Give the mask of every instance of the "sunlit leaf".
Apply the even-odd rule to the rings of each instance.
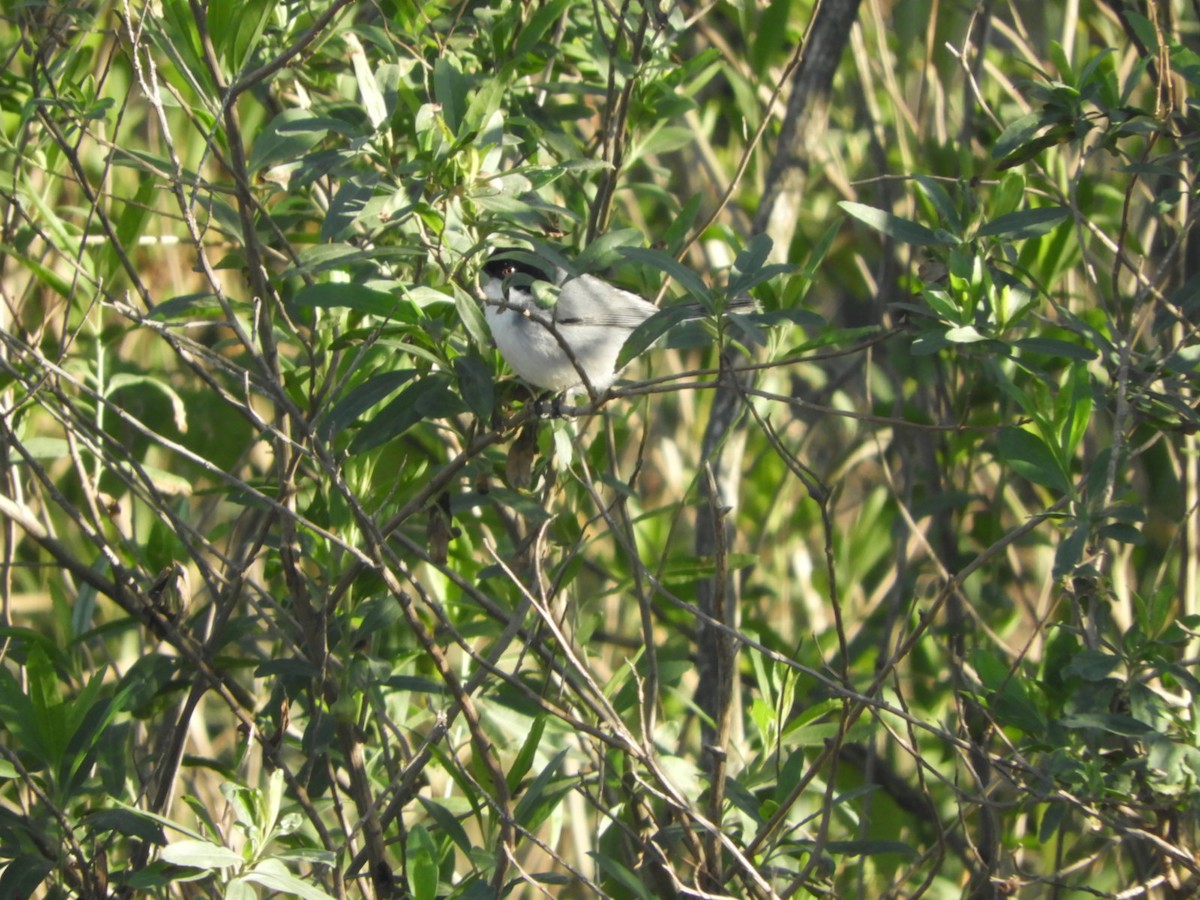
[[[919,246],[953,246],[958,242],[953,236],[943,231],[935,231],[919,223],[903,218],[882,210],[852,201],[841,201],[838,205],[849,215],[881,233],[898,241]]]

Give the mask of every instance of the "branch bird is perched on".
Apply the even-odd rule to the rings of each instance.
[[[484,314],[497,346],[511,368],[528,384],[556,392],[586,390],[603,393],[618,377],[617,360],[627,340],[636,328],[661,310],[635,293],[620,289],[589,273],[572,277],[551,263],[535,264],[529,251],[512,248],[495,251],[484,265]],[[699,303],[691,302],[680,305],[681,320],[700,319],[709,314]],[[737,312],[752,312],[756,307],[752,299],[734,301],[729,310]]]

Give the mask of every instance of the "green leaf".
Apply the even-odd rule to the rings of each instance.
[[[1052,575],[1056,580],[1066,577],[1072,573],[1081,561],[1089,538],[1089,530],[1084,527],[1077,527],[1056,546]]]
[[[441,107],[442,118],[453,135],[460,136],[460,127],[463,121],[468,93],[468,83],[457,63],[450,55],[444,53],[439,56],[434,64],[433,77],[434,96]]]
[[[696,193],[688,197],[677,214],[673,216],[668,226],[661,237],[661,245],[667,248],[674,258],[679,255],[679,250],[687,235],[694,226],[703,199],[700,194]],[[1196,280],[1200,284],[1200,276]]]
[[[941,180],[930,176],[918,174],[912,177],[937,212],[940,221],[956,235],[960,235],[964,227],[959,210]]]
[[[921,294],[935,314],[944,321],[958,323],[964,318],[964,312],[945,290],[938,288],[923,288]]]
[[[346,308],[390,319],[395,312],[399,301],[391,294],[358,284],[325,282],[305,286],[298,291],[293,301],[297,305],[318,308]]]
[[[126,248],[136,245],[154,209],[153,199],[160,186],[155,179],[147,178],[140,180],[135,195],[123,201],[115,224],[116,238],[115,247]],[[124,265],[112,242],[105,242],[103,250],[107,259],[103,267],[109,279],[114,278]]]
[[[209,29],[226,65],[228,75],[236,77],[250,62],[254,51],[261,39],[264,30],[274,11],[275,4],[269,0],[210,0],[206,8]]]
[[[753,794],[735,778],[731,777],[726,780],[726,796],[735,807],[758,825],[761,826],[765,822],[757,797]]]
[[[1174,796],[1185,791],[1192,792],[1200,774],[1200,751],[1195,747],[1172,740],[1160,734],[1147,734],[1141,737],[1147,748],[1146,761],[1154,777],[1155,787],[1161,792]]]
[[[276,769],[268,775],[266,786],[262,790],[262,807],[263,813],[260,825],[264,835],[271,835],[277,833],[281,835],[287,835],[292,830],[290,826],[280,823],[280,814],[283,798],[284,779],[282,770]]]
[[[945,333],[945,337],[948,342],[961,344],[978,342],[988,340],[988,336],[982,334],[972,325],[966,325],[949,328]]]
[[[1059,75],[1061,80],[1069,84],[1073,84],[1077,82],[1076,76],[1064,49],[1058,41],[1052,39],[1049,46],[1049,55]]]
[[[332,242],[349,236],[350,231],[364,213],[375,192],[379,176],[372,173],[345,178],[341,183],[329,204],[329,208],[321,222],[320,237],[321,242]]]
[[[628,150],[626,162],[630,162],[650,156],[671,153],[693,144],[696,140],[696,132],[687,127],[658,125],[654,127],[639,141],[632,144]]]
[[[105,392],[106,397],[110,398],[118,391],[129,386],[145,386],[163,395],[171,404],[174,427],[181,433],[187,433],[188,425],[186,407],[182,398],[173,388],[162,380],[153,376],[130,373],[117,373],[109,380]]]
[[[495,409],[496,402],[495,391],[495,379],[492,371],[478,355],[463,355],[454,358],[453,367],[457,379],[460,394],[476,417],[482,421],[488,421]]]
[[[373,128],[378,129],[387,119],[387,104],[383,90],[357,36],[352,31],[345,38],[349,53],[361,104],[361,108]]]
[[[487,347],[492,345],[491,335],[480,303],[464,291],[456,287],[454,291],[454,300],[456,312],[473,341],[479,346]]]
[[[438,695],[444,695],[447,691],[445,685],[438,681],[413,675],[396,674],[389,677],[384,683],[390,689],[400,691],[408,691]]]
[[[1049,357],[1085,361],[1091,361],[1097,358],[1097,353],[1094,349],[1061,339],[1041,337],[1020,338],[1012,345],[1020,351],[1043,355]]]
[[[239,880],[258,884],[268,889],[307,900],[335,900],[332,896],[317,887],[311,885],[290,873],[274,860],[266,860],[254,870],[246,873]]]
[[[38,643],[30,649],[25,667],[25,674],[28,684],[27,708],[32,715],[32,723],[38,736],[44,762],[56,767],[62,760],[68,738],[65,706],[61,695],[58,674],[43,647]]]
[[[1084,649],[1075,654],[1062,670],[1063,677],[1069,677],[1074,676],[1090,682],[1098,682],[1109,678],[1116,669],[1124,664],[1120,656],[1096,650]]]
[[[85,821],[94,834],[109,831],[136,839],[141,842],[160,846],[166,844],[165,833],[161,826],[125,809],[102,809],[97,812],[88,814]]]
[[[0,722],[4,722],[5,730],[11,733],[16,742],[30,757],[24,767],[38,772],[59,762],[59,757],[54,756],[41,733],[40,714],[36,713],[29,697],[25,693],[24,686],[5,668],[0,668]]]
[[[619,370],[643,353],[671,329],[682,322],[694,317],[695,311],[682,304],[662,309],[643,322],[632,332],[619,353],[617,361],[617,369]]]
[[[1021,173],[1009,170],[1004,175],[995,191],[992,201],[992,213],[993,219],[998,219],[1016,211],[1024,196],[1026,185],[1025,177]]]
[[[1091,386],[1091,377],[1086,366],[1081,364],[1075,364],[1068,371],[1055,402],[1055,419],[1062,421],[1062,432],[1059,438],[1063,451],[1063,455],[1068,459],[1073,457],[1090,424],[1093,405]]]
[[[997,170],[1005,170],[1031,160],[1045,150],[1074,138],[1074,129],[1066,124],[1057,124],[1049,128],[1043,133],[1033,138],[1010,154],[1000,159],[996,164]]]
[[[243,864],[244,860],[239,854],[224,846],[207,841],[184,839],[169,844],[161,850],[160,856],[163,860],[172,864],[190,868],[207,869],[221,869]]]
[[[1158,31],[1155,25],[1144,15],[1131,9],[1123,10],[1124,17],[1138,38],[1147,49],[1150,55],[1156,54],[1159,46]]]
[[[81,783],[94,761],[94,751],[100,744],[113,720],[122,712],[134,694],[134,686],[126,686],[107,699],[99,698],[105,683],[105,675],[99,671],[89,681],[72,702],[66,705],[64,723],[67,742],[59,772],[59,781],[65,791],[73,792],[81,787]]]
[[[830,853],[848,856],[868,856],[886,854],[896,854],[911,858],[917,856],[917,851],[911,844],[900,841],[882,840],[855,840],[851,841],[829,841],[825,846]]]
[[[328,413],[320,423],[318,432],[323,438],[328,439],[338,434],[347,426],[377,404],[382,402],[418,374],[417,369],[401,369],[372,376],[346,394]]]
[[[94,616],[98,601],[98,592],[90,585],[84,585],[81,589],[71,612],[71,633],[73,640],[89,632],[93,626]],[[92,563],[90,568],[96,575],[103,575],[108,569],[110,564],[106,556],[100,555]]]
[[[197,293],[170,298],[155,306],[149,313],[148,318],[167,321],[185,318],[216,318],[223,315],[223,309],[215,294]]]
[[[764,233],[760,233],[753,236],[737,254],[733,268],[734,272],[741,276],[751,275],[759,270],[766,262],[773,246],[773,241],[770,236]]]
[[[632,228],[611,230],[590,243],[576,258],[576,268],[582,272],[591,272],[615,265],[627,248],[640,248],[644,242],[644,236],[639,230]]]
[[[690,295],[697,298],[707,297],[710,292],[702,280],[692,270],[680,263],[673,257],[659,250],[639,247],[625,247],[620,250],[621,257],[631,262],[643,264],[663,272],[678,283]]]
[[[512,64],[533,50],[546,32],[563,14],[572,4],[575,0],[551,0],[538,8],[530,18],[528,22],[519,34],[512,58],[508,65]]]
[[[896,240],[918,246],[954,246],[959,242],[952,235],[940,230],[936,232],[921,224],[866,205],[850,201],[841,201],[838,205],[849,215],[877,231]]]
[[[1136,526],[1126,523],[1110,523],[1099,529],[1098,537],[1103,540],[1111,540],[1138,546],[1145,544],[1145,537]]]
[[[1036,434],[1021,428],[1007,427],[1001,431],[998,443],[998,453],[1001,459],[1009,465],[1021,476],[1033,482],[1065,494],[1071,493],[1071,486],[1056,457],[1044,440]]]
[[[490,142],[489,138],[493,137],[497,145],[503,140],[503,118],[496,114],[503,102],[508,88],[502,81],[489,78],[473,96],[463,116],[460,138],[463,142],[479,139]],[[487,132],[481,136],[482,131]]]
[[[1048,804],[1042,816],[1038,832],[1038,839],[1041,844],[1049,844],[1066,819],[1071,807],[1064,803],[1052,802]]]
[[[791,0],[771,0],[761,15],[753,32],[753,41],[750,54],[750,61],[755,73],[762,75],[775,60],[788,37],[788,23],[791,10]]]
[[[26,439],[21,444],[25,452],[34,460],[58,460],[64,458],[69,452],[70,445],[67,440],[60,438],[35,436]],[[24,459],[24,455],[19,453],[15,447],[10,449],[9,463],[16,466]],[[1,635],[4,629],[0,629]]]
[[[991,155],[994,160],[1004,159],[1030,140],[1044,125],[1041,113],[1029,113],[1011,122],[993,144]]]
[[[14,900],[25,900],[33,896],[54,868],[52,862],[32,853],[16,853],[0,873],[0,896]]]
[[[654,900],[655,896],[645,884],[643,880],[632,872],[616,859],[604,852],[588,851],[588,855],[592,857],[599,869],[615,881],[627,891],[630,896],[644,900]]]
[[[57,273],[50,267],[22,252],[14,246],[0,242],[0,252],[16,261],[20,262],[22,267],[35,276],[39,282],[62,298],[70,298],[72,291],[71,282]]]
[[[345,124],[332,118],[315,116],[308,110],[292,108],[279,113],[259,134],[251,151],[247,165],[250,172],[255,173],[279,164],[298,160],[323,140],[330,130],[345,130]]]
[[[488,501],[499,505],[523,517],[531,524],[537,524],[550,519],[551,515],[539,499],[535,496],[526,492],[517,491],[502,487],[493,486],[487,495]]]
[[[413,900],[436,900],[438,884],[438,855],[436,846],[428,830],[420,824],[413,826],[409,831],[406,846],[406,857],[408,882]]]
[[[1023,681],[1014,678],[1005,684],[1001,690],[990,700],[991,709],[998,723],[1006,727],[1014,727],[1033,737],[1041,736],[1046,731],[1046,720],[1031,697],[1028,689]]]
[[[1049,206],[1023,210],[1002,215],[983,225],[978,232],[979,237],[1001,237],[1013,240],[1021,240],[1040,236],[1050,231],[1071,214],[1068,208],[1060,206]]]
[[[228,804],[233,808],[237,822],[248,832],[256,831],[260,819],[261,795],[257,789],[231,782],[223,782],[220,787],[221,792],[225,797]]]
[[[447,373],[438,373],[423,378],[406,388],[357,433],[348,450],[351,455],[362,453],[398,436],[419,422],[428,419],[442,418],[465,410],[465,404],[451,388],[451,379]]]
[[[725,291],[728,297],[738,297],[743,296],[760,284],[784,274],[794,272],[796,267],[788,264],[764,265],[772,246],[770,238],[765,234],[756,236],[738,256],[733,267],[733,272]]]
[[[1154,730],[1148,725],[1130,716],[1113,713],[1080,713],[1063,717],[1060,722],[1068,728],[1094,728],[1113,734],[1131,737],[1142,736]]]
[[[689,557],[676,562],[666,564],[660,571],[659,579],[662,584],[672,586],[691,584],[713,577],[716,571],[716,563],[712,557]],[[734,572],[753,565],[759,561],[757,555],[750,553],[728,553],[723,560],[728,572]],[[621,588],[626,585],[622,581]]]
[[[561,802],[574,786],[574,780],[565,779],[555,785],[554,780],[557,776],[568,751],[565,749],[558,752],[547,764],[534,780],[522,796],[513,812],[514,820],[524,828],[530,831],[536,830]]]
[[[509,769],[506,778],[510,793],[516,792],[520,783],[532,766],[546,726],[546,716],[539,716],[534,719],[527,736],[520,750]]]
[[[456,816],[444,806],[423,795],[418,795],[418,799],[427,814],[464,854],[469,854],[473,848],[473,844]]]

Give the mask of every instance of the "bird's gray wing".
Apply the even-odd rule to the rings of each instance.
[[[583,275],[567,282],[556,306],[556,322],[563,325],[611,327],[632,330],[658,311],[657,307],[638,295],[616,288],[593,276]]]

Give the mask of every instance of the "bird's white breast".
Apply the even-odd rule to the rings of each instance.
[[[538,306],[526,291],[512,290],[506,301],[502,282],[492,281],[485,285],[485,316],[496,344],[508,363],[522,379],[536,386],[556,391],[580,387],[583,383],[582,370],[593,388],[603,391],[616,379],[616,358],[632,330],[658,309],[638,295],[616,289],[589,275],[583,275],[562,284],[556,305],[547,309]]]
[[[614,380],[616,359],[623,341],[613,341],[600,326],[554,326],[549,310],[530,311],[487,306],[485,316],[497,346],[512,369],[523,379],[533,385],[555,391],[560,391],[581,385],[580,367],[586,374],[593,387],[598,390],[604,389]],[[569,355],[555,335],[556,331],[572,349]]]

